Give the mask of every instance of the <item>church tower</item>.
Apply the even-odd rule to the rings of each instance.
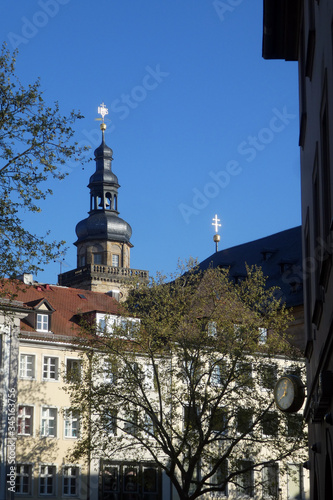
[[[94,151],[96,166],[96,171],[90,178],[88,186],[90,193],[90,207],[89,216],[77,224],[76,229],[77,240],[75,244],[77,248],[77,269],[59,275],[59,285],[97,291],[111,294],[120,300],[125,297],[127,289],[135,279],[148,280],[148,271],[130,269],[130,251],[133,246],[130,241],[132,230],[130,225],[119,217],[118,206],[118,191],[119,185],[117,176],[112,171],[113,150],[105,144],[105,135],[106,125],[103,118],[108,112],[103,103],[98,111],[102,116],[102,122],[100,127],[102,132],[102,144]]]

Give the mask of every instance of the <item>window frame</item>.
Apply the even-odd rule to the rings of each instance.
[[[80,415],[79,411],[72,411],[69,409],[64,409],[63,416],[64,427],[63,431],[64,435],[64,439],[78,439],[80,436]],[[75,434],[77,435],[72,435]]]
[[[81,376],[82,362],[80,358],[73,358],[70,357],[66,358],[66,375],[67,381],[77,381],[81,379]],[[69,364],[73,364],[72,368],[68,366]]]
[[[48,381],[55,382],[59,381],[59,357],[50,355],[44,355],[43,357],[42,374],[42,380],[44,381]],[[51,362],[50,362],[46,360],[51,360],[54,359],[55,361],[54,368],[54,372],[51,370],[52,366],[51,367]],[[54,373],[54,377],[51,376],[52,373]],[[45,377],[45,373],[46,371],[46,375]]]
[[[24,495],[29,496],[32,494],[33,468],[32,464],[31,463],[17,462],[16,465],[15,491],[15,495]],[[23,491],[25,485],[24,484],[24,478],[28,477],[28,482],[27,487],[28,485],[28,491]],[[24,472],[18,471],[19,466],[20,467],[26,467],[28,468],[28,472]],[[19,484],[20,488],[20,491],[17,491],[18,483],[17,479],[18,480],[20,478]]]
[[[36,376],[36,356],[35,354],[25,353],[20,353],[19,362],[19,378],[22,379],[31,380],[35,380]],[[31,357],[32,359],[32,368],[30,369],[28,368],[28,364],[29,364],[26,359],[25,359],[24,363],[24,367],[22,361],[23,356],[25,358]],[[28,375],[29,370],[33,371],[32,372],[32,375]],[[23,370],[22,371],[22,366],[25,369]],[[22,374],[23,372],[24,371],[24,374]]]
[[[49,332],[50,330],[50,315],[44,312],[37,312],[36,315],[36,331],[41,332]],[[39,322],[40,324],[40,329],[38,326]],[[46,328],[44,327],[45,325],[46,327]],[[40,321],[39,319],[40,316]]]
[[[78,497],[80,492],[80,476],[81,474],[80,467],[76,465],[63,465],[62,470],[62,496],[67,498],[70,497]],[[66,493],[65,491],[65,487],[66,487],[71,490],[72,485],[70,484],[66,486],[65,485],[66,479],[72,480],[70,479],[75,478],[75,493]],[[63,472],[70,470],[72,473],[72,469],[74,469],[76,473],[76,474],[72,475],[72,474],[66,476]]]
[[[33,436],[34,434],[34,405],[18,404],[17,411],[17,434],[21,436]],[[30,432],[20,432],[20,427],[22,427],[22,423],[23,423],[24,431],[26,428],[26,421],[29,421],[29,424]],[[28,408],[31,410],[31,414],[29,415],[25,413],[21,415],[20,414],[20,408],[24,409]],[[23,422],[19,423],[21,419]]]
[[[56,482],[57,472],[56,465],[52,464],[41,464],[39,467],[39,474],[38,495],[41,496],[55,496],[57,492],[56,491]],[[50,492],[47,491],[49,486],[48,481],[49,478],[52,478],[52,491]],[[46,482],[43,487],[43,493],[42,490],[42,479],[45,480],[46,478]],[[47,468],[47,472],[46,473],[42,473],[42,468]],[[51,474],[48,472],[52,471],[52,473]]]
[[[57,438],[58,434],[58,408],[53,406],[42,405],[41,410],[41,429],[40,433],[41,437],[46,437]],[[48,414],[47,416],[43,415],[43,410],[48,410]],[[49,423],[51,421],[55,422],[53,426],[50,426]],[[55,430],[54,431],[53,435],[52,433],[51,435],[49,431],[51,429]],[[53,416],[49,414],[51,410],[53,412]],[[46,426],[45,424],[46,421]]]

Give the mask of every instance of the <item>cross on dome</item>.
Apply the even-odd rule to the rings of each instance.
[[[216,234],[218,232],[218,228],[221,227],[220,220],[217,216],[216,214],[215,217],[212,219],[213,221],[212,225],[215,226],[215,230]]]
[[[103,122],[104,124],[104,119],[105,115],[109,114],[108,113],[108,108],[106,108],[105,103],[104,105],[104,101],[98,108],[98,115],[99,113],[102,117]]]

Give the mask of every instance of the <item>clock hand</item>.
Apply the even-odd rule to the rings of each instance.
[[[284,391],[282,395],[279,399],[279,401],[284,398],[287,392],[287,383],[285,380],[284,385]]]

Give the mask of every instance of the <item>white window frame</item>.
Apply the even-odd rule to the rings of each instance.
[[[120,259],[120,258],[119,254],[112,254],[112,267],[119,267]]]
[[[41,437],[49,437],[56,438],[57,436],[58,413],[58,409],[56,407],[48,406],[42,406],[41,411]],[[49,424],[53,421],[53,425]],[[50,430],[54,431],[50,434]],[[47,411],[47,413],[43,412]]]
[[[36,320],[36,331],[44,332],[48,332],[49,330],[49,314],[41,313],[37,313]]]
[[[81,359],[77,358],[67,358],[66,361],[66,376],[69,377],[69,381],[70,379],[70,371],[76,372],[78,376],[79,380],[81,377],[81,368],[82,362],[81,364]],[[73,366],[68,366],[71,365]]]
[[[56,494],[56,481],[57,473],[56,466],[52,464],[41,464],[39,470],[39,484],[38,488],[39,496],[55,496]],[[52,478],[52,491],[48,492],[48,478]],[[43,489],[42,487],[42,479],[45,480],[44,482]],[[45,469],[43,473],[42,474],[42,469]]]
[[[18,404],[17,416],[18,424],[17,429],[18,435],[25,436],[33,436],[34,432],[33,433],[34,427],[33,428],[34,422],[34,408],[32,405]],[[29,423],[30,432],[26,433],[25,431],[26,425],[26,421],[30,422]],[[25,412],[28,407],[31,411],[30,415]],[[21,430],[23,425],[24,432],[19,432],[19,428],[21,427]],[[20,412],[20,408],[24,409],[23,413],[21,415]],[[21,421],[21,425],[19,423],[20,419]]]
[[[300,464],[290,463],[287,466],[287,496],[288,500],[293,500],[297,498],[303,498],[304,494],[304,478],[302,466]],[[292,484],[293,489],[296,485],[297,491],[297,496],[291,496],[290,488],[291,484],[289,483],[293,483]],[[295,473],[297,476],[297,483],[295,480]],[[290,470],[293,469],[293,472]]]
[[[62,468],[62,495],[65,497],[75,497],[79,496],[80,488],[80,467],[76,465],[64,465]],[[66,494],[65,489],[65,484],[67,478],[69,483],[66,487],[70,492],[71,488],[71,479],[75,479],[75,493],[67,492]],[[67,475],[65,475],[65,471],[69,471],[71,473]],[[75,470],[75,474],[72,474],[73,470]]]
[[[78,411],[73,412],[68,409],[64,409],[64,438],[69,439],[76,439],[79,437],[80,429],[80,416]]]
[[[121,325],[127,323],[128,326],[127,333],[123,338],[131,338],[131,326],[135,327],[134,326],[140,323],[140,319],[131,317],[127,318],[120,316],[110,314],[100,313],[96,313],[96,334],[102,336],[106,333],[111,335],[115,327],[123,326]]]
[[[33,478],[32,474],[33,470],[32,468],[32,464],[28,463],[22,463],[18,462],[16,465],[16,476],[15,495],[28,495],[30,496],[32,492],[32,480]],[[28,477],[28,491],[24,491],[24,478]],[[27,467],[28,468],[28,472],[20,469],[22,468],[26,468]],[[18,485],[19,487],[19,491],[16,490],[17,487]],[[18,477],[19,481],[17,481]]]
[[[58,381],[59,379],[59,358],[55,356],[43,356],[42,377],[43,380],[52,381]],[[56,360],[53,364],[51,360]],[[54,364],[54,371],[52,368]],[[54,376],[51,375],[54,373]],[[46,371],[46,375],[45,377],[45,373]]]
[[[26,353],[20,353],[19,364],[19,378],[24,379],[31,379],[29,380],[35,379],[35,371],[36,357],[34,354]],[[28,361],[28,358],[31,358],[31,361]],[[31,368],[28,366],[31,365]]]

